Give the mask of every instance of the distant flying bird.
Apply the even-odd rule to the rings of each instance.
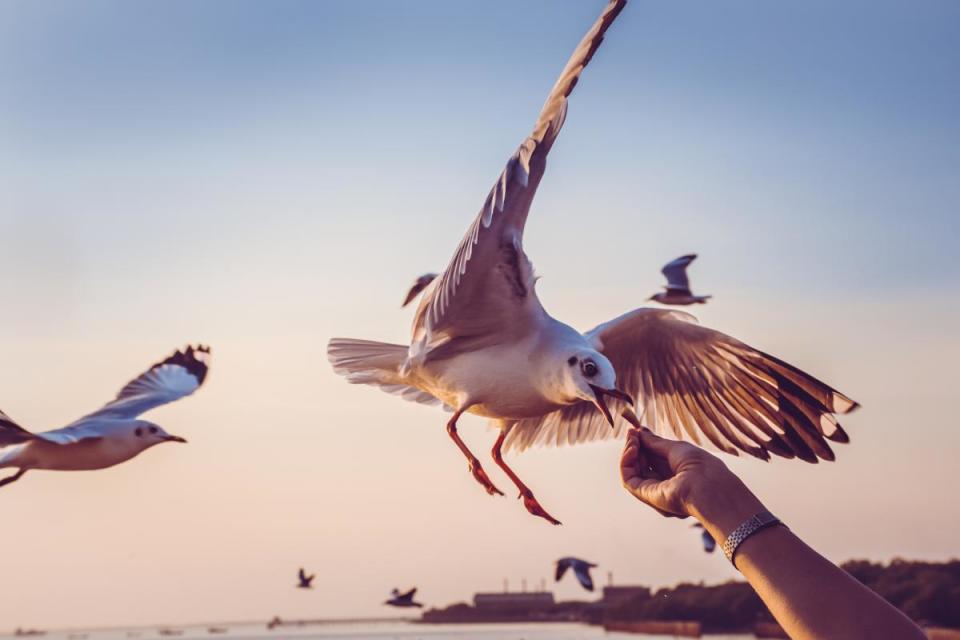
[[[555,582],[559,582],[568,569],[572,568],[575,576],[584,589],[588,591],[594,591],[594,586],[590,573],[590,569],[595,568],[597,565],[575,557],[565,557],[558,560],[556,563]]]
[[[122,388],[116,397],[100,409],[60,429],[37,433],[29,432],[0,411],[0,468],[19,468],[18,473],[0,480],[0,486],[15,482],[31,469],[74,471],[102,469],[127,461],[153,446],[165,442],[186,443],[185,439],[169,434],[161,427],[150,421],[138,419],[139,415],[152,409],[190,395],[202,385],[207,375],[210,351],[206,346],[189,346],[156,364]]]
[[[435,273],[428,273],[419,276],[409,290],[402,304],[402,308],[408,305],[439,275]]]
[[[394,588],[391,592],[391,598],[384,602],[385,605],[401,608],[408,608],[412,607],[417,608],[423,608],[422,604],[414,601],[413,599],[417,591],[416,586],[407,592],[401,593],[398,589]]]
[[[709,532],[705,529],[701,523],[694,523],[691,528],[701,528],[701,535],[704,551],[709,554],[713,552],[716,546],[716,541]]]
[[[298,581],[297,588],[304,589],[312,589],[312,582],[315,578],[315,574],[310,575],[308,576],[303,568],[300,568],[298,574]]]
[[[696,296],[692,294],[686,270],[689,265],[698,256],[694,254],[688,254],[675,259],[664,266],[661,272],[667,278],[668,284],[664,287],[666,291],[655,294],[648,299],[668,305],[680,305],[703,304],[713,296]]]
[[[636,309],[583,334],[548,315],[536,295],[533,268],[522,247],[523,229],[534,194],[545,171],[546,157],[567,114],[567,97],[626,1],[612,0],[578,47],[549,95],[532,132],[508,162],[445,270],[421,297],[409,346],[335,337],[327,346],[333,368],[350,382],[373,385],[415,402],[446,405],[454,413],[447,423],[448,434],[468,460],[468,469],[489,494],[501,494],[457,433],[457,422],[465,412],[489,418],[500,431],[491,456],[517,487],[527,511],[559,525],[502,458],[503,447],[523,450],[535,443],[563,444],[621,435],[623,428],[622,414],[637,394],[644,418],[653,428],[670,429],[700,443],[700,432],[719,449],[735,455],[738,449],[765,460],[772,454],[812,461],[834,457],[825,440],[849,441],[831,414],[848,412],[856,403],[800,370],[721,333],[697,326],[692,315],[658,309]],[[588,273],[604,247],[582,245],[570,252]],[[593,212],[585,224],[598,223]]]

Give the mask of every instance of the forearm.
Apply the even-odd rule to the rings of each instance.
[[[897,639],[926,638],[921,630],[899,611],[844,571],[820,555],[785,527],[774,525],[756,532],[740,544],[735,557],[736,565],[791,638]],[[760,501],[741,484],[735,491],[730,491],[705,503],[709,505],[695,514],[718,542],[723,542],[740,523],[764,509]]]

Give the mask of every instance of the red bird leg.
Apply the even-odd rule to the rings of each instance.
[[[532,514],[543,518],[552,524],[559,525],[562,523],[549,514],[539,503],[531,491],[519,478],[505,462],[502,456],[501,449],[509,429],[501,429],[500,434],[492,450],[492,456],[495,461],[514,483],[520,492],[519,498],[523,498],[524,507]]]
[[[504,495],[491,481],[483,469],[479,461],[471,452],[460,438],[457,432],[456,422],[465,410],[461,409],[456,412],[447,423],[447,431],[449,435],[467,458],[468,460],[468,468],[474,477],[486,490],[491,495],[499,494]]]

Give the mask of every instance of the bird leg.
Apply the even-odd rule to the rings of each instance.
[[[17,473],[9,477],[0,480],[0,487],[1,487],[14,482],[20,479],[28,470],[27,468],[20,468]]]
[[[497,494],[504,495],[491,481],[483,469],[479,461],[472,453],[458,435],[456,425],[457,421],[464,411],[464,408],[456,411],[447,424],[447,431],[449,435],[467,458],[468,460],[468,468],[473,476],[486,490],[488,494],[493,495]]]
[[[516,486],[520,492],[518,497],[522,498],[525,508],[532,514],[543,518],[552,524],[557,525],[562,524],[547,512],[539,503],[530,489],[526,486],[506,463],[503,459],[501,449],[509,429],[501,429],[500,434],[492,450],[492,457],[501,469],[506,473]]]

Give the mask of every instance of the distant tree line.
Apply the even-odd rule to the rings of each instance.
[[[773,621],[772,616],[750,586],[746,582],[732,581],[723,584],[710,586],[686,583],[644,594],[640,593],[620,602],[604,607],[601,619],[611,621],[660,620],[699,620],[705,632],[724,632],[748,629],[758,622]],[[941,563],[918,562],[895,559],[888,565],[862,560],[853,560],[841,565],[845,570],[917,622],[926,626],[960,628],[960,559]]]

